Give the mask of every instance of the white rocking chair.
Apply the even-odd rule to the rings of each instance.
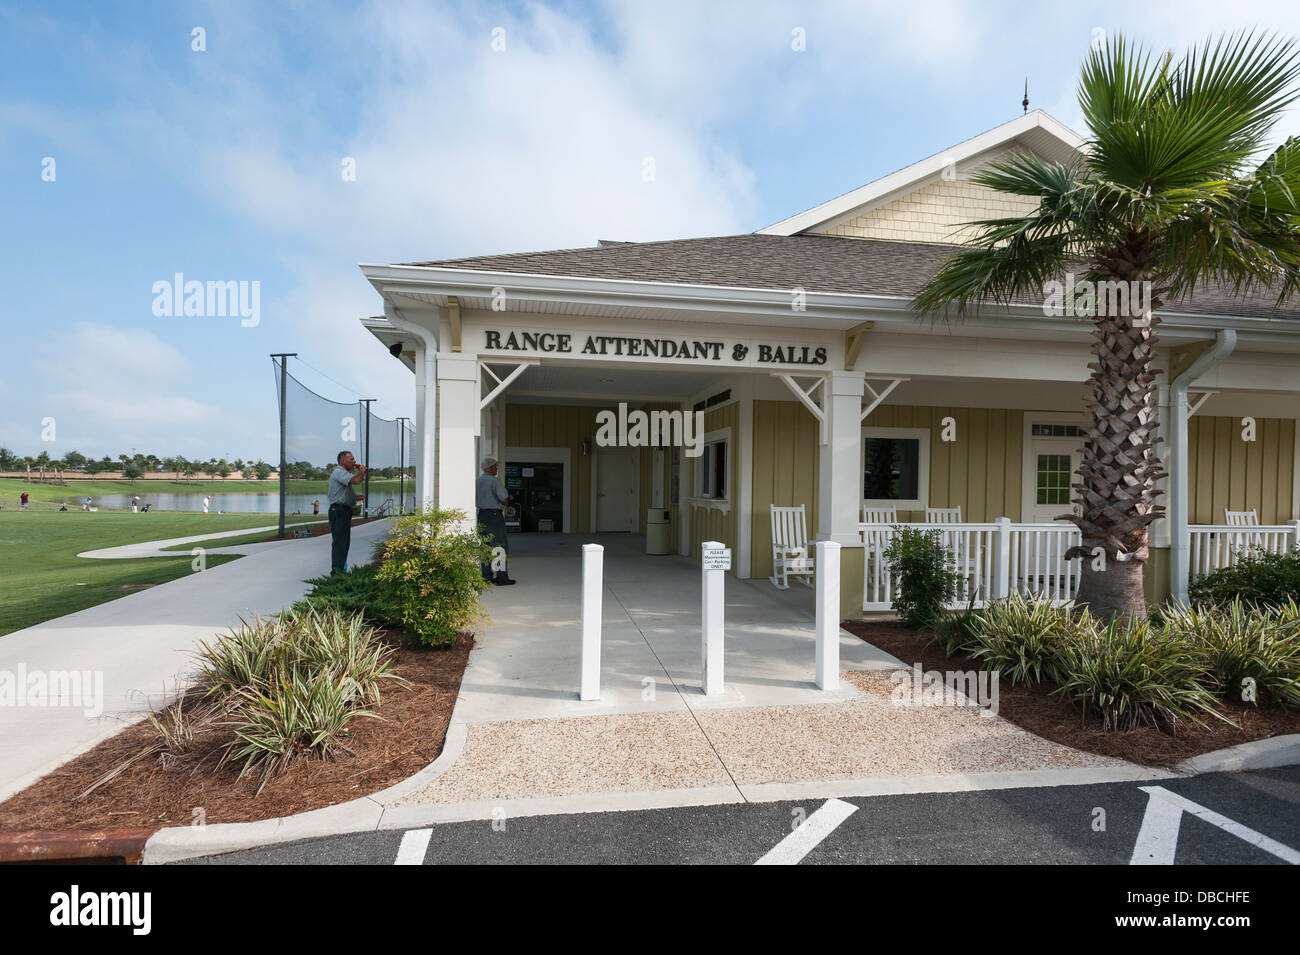
[[[771,520],[774,573],[770,580],[776,588],[786,590],[789,586],[789,578],[793,577],[809,587],[813,586],[814,566],[814,557],[809,554],[804,505],[789,507],[771,505]]]

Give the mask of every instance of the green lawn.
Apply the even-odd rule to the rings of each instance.
[[[246,514],[156,513],[53,511],[46,509],[25,512],[7,507],[0,511],[0,635],[123,596],[133,591],[113,589],[131,585],[162,583],[193,572],[188,551],[177,556],[123,560],[97,560],[76,558],[78,552],[125,544],[276,524],[276,515]],[[208,568],[238,558],[232,555],[209,555]]]
[[[278,494],[279,484],[277,479],[265,481],[221,480],[196,481],[191,483],[175,480],[139,480],[134,483],[124,480],[70,479],[65,485],[41,484],[35,477],[30,484],[19,478],[0,478],[0,502],[5,510],[19,507],[19,495],[25,490],[34,504],[51,503],[56,506],[66,500],[71,508],[80,509],[80,500],[87,496],[94,497],[109,494],[188,493],[255,493]],[[323,480],[296,480],[288,482],[286,490],[292,494],[327,494],[327,481]],[[370,484],[372,498],[380,493],[395,494],[399,488],[400,480],[372,477]],[[410,488],[413,480],[408,479],[405,484]]]

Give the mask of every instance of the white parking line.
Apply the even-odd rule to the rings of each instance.
[[[405,832],[402,838],[394,865],[422,865],[431,839],[432,829],[411,830]]]
[[[859,808],[840,799],[830,799],[801,823],[795,830],[755,863],[755,865],[796,865],[814,848]]]
[[[1250,844],[1255,846],[1293,865],[1300,864],[1300,853],[1293,849],[1237,822],[1161,787],[1138,787],[1149,794],[1149,799],[1130,862],[1131,865],[1174,865],[1182,816],[1187,813],[1197,817]]]

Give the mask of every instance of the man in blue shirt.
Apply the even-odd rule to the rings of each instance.
[[[356,462],[351,452],[342,450],[337,456],[337,467],[331,472],[328,485],[327,498],[329,503],[328,516],[332,539],[331,560],[331,574],[340,573],[345,570],[350,541],[350,533],[353,510],[359,497],[352,487],[363,481],[367,469]]]

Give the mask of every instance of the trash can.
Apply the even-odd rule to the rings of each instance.
[[[650,555],[666,555],[674,552],[672,536],[671,509],[653,508],[647,511],[646,553]]]

